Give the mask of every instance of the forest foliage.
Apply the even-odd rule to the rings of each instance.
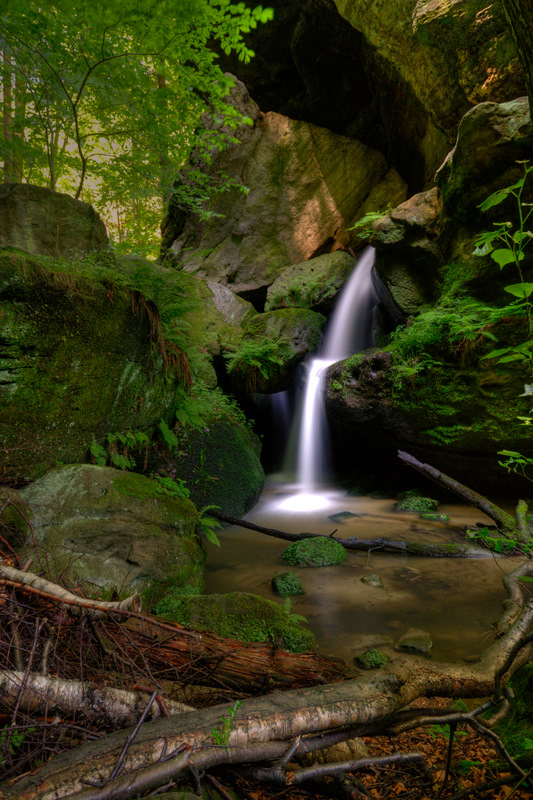
[[[274,15],[271,9],[223,0],[108,0],[58,0],[42,4],[4,0],[0,17],[1,86],[4,111],[0,142],[0,159],[3,163],[4,181],[28,182],[63,191],[93,203],[109,224],[116,240],[148,244],[154,241],[163,206],[173,189],[178,191],[178,201],[200,207],[212,192],[226,188],[229,180],[225,175],[209,183],[197,169],[176,187],[172,184],[193,149],[208,161],[212,151],[225,146],[244,119],[228,101],[228,94],[234,82],[218,65],[218,52],[232,53],[247,63],[253,55],[242,35]]]

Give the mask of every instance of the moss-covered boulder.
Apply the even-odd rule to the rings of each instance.
[[[326,319],[322,315],[308,309],[296,308],[285,308],[256,315],[247,323],[236,351],[228,356],[228,372],[234,390],[238,393],[271,393],[291,388],[297,367],[307,355],[319,346]]]
[[[401,511],[425,514],[429,514],[436,511],[438,507],[438,501],[431,498],[422,496],[414,492],[407,492],[404,496],[400,498],[395,507],[395,511]]]
[[[69,196],[44,187],[29,184],[5,183],[0,186],[0,248],[11,247],[20,249],[30,254],[54,257],[70,257],[104,249],[108,246],[108,239],[104,223],[92,206]]]
[[[402,635],[395,645],[396,650],[409,652],[429,656],[431,655],[433,644],[432,638],[430,633],[416,628],[410,628],[407,632]]]
[[[326,313],[330,311],[338,294],[354,267],[356,261],[349,253],[342,251],[335,251],[286,268],[280,273],[267,292],[266,312],[280,308],[308,308]]]
[[[156,606],[157,614],[163,614],[185,626],[198,630],[206,630],[222,636],[252,642],[269,642],[292,652],[304,652],[315,649],[316,645],[313,634],[298,623],[292,621],[288,612],[279,604],[252,594],[237,592],[200,596],[182,596],[176,592],[172,592]]]
[[[0,445],[3,451],[3,480],[15,483],[33,480],[56,463],[79,463],[85,460],[92,439],[103,440],[107,434],[127,430],[152,428],[174,408],[177,377],[165,369],[164,360],[153,341],[151,323],[141,302],[137,303],[127,289],[111,288],[109,284],[87,277],[57,271],[47,263],[28,258],[22,254],[3,251],[0,256]]]
[[[159,459],[158,464],[161,472],[185,481],[193,501],[200,509],[209,505],[216,505],[223,513],[241,517],[255,505],[263,488],[265,477],[259,456],[261,448],[259,439],[243,422],[236,419],[207,417],[202,427],[177,430],[178,444],[176,456],[169,455]]]
[[[286,563],[294,566],[307,567],[322,567],[335,565],[343,563],[346,559],[347,555],[345,548],[332,538],[326,537],[308,538],[291,543],[282,553],[282,558]]]
[[[305,592],[299,579],[293,572],[285,572],[281,573],[276,573],[272,578],[271,582],[273,591],[278,595],[282,597],[287,597],[305,594]]]
[[[366,670],[378,669],[386,664],[390,659],[386,654],[379,650],[374,648],[370,648],[356,655],[354,659],[356,665]]]
[[[57,575],[67,572],[87,582],[91,591],[117,589],[121,595],[136,590],[150,603],[175,584],[184,585],[196,591],[202,591],[205,552],[196,529],[198,511],[189,500],[169,496],[156,480],[106,467],[86,465],[73,465],[55,469],[22,490],[22,499],[31,509],[36,540],[47,552],[52,572]]]

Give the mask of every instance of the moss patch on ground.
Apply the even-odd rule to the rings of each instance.
[[[180,595],[177,590],[169,593],[156,605],[156,612],[172,619],[187,627],[199,630],[209,631],[225,637],[251,642],[269,642],[292,652],[305,652],[317,648],[313,634],[291,619],[291,615],[279,604],[249,593],[234,592],[226,594],[187,596]]]

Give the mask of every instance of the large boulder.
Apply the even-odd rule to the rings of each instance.
[[[33,529],[37,543],[47,554],[48,563],[55,576],[67,573],[84,582],[91,592],[118,590],[119,594],[142,593],[147,603],[155,602],[170,588],[179,585],[182,591],[198,592],[202,590],[205,552],[196,530],[198,513],[191,501],[169,495],[156,480],[106,467],[86,465],[74,465],[53,470],[21,491],[21,497],[31,510]]]
[[[214,156],[211,164],[203,167],[210,174],[225,173],[244,182],[250,192],[221,192],[209,204],[210,217],[202,223],[195,214],[189,215],[183,227],[183,219],[172,220],[172,212],[165,224],[165,238],[170,241],[173,227],[175,237],[168,254],[178,267],[199,277],[224,284],[262,309],[267,289],[283,268],[344,245],[344,230],[358,218],[359,211],[372,188],[382,180],[388,171],[387,162],[379,152],[354,140],[334,134],[329,130],[271,112],[263,115],[251,103],[242,85],[238,85],[232,98],[238,107],[247,111],[254,124],[237,132],[239,143]]]
[[[324,312],[330,312],[337,296],[355,265],[355,259],[348,253],[344,251],[335,251],[299,264],[292,265],[284,269],[268,289],[265,310],[269,311],[281,308],[307,308]]]
[[[150,320],[140,307],[134,310],[130,293],[89,278],[49,271],[42,264],[20,254],[0,252],[0,402],[1,406],[0,441],[3,452],[3,481],[15,483],[33,480],[58,462],[69,463],[84,462],[92,439],[102,440],[110,433],[136,429],[146,430],[153,427],[174,408],[176,383],[166,371],[162,356],[154,346]]]
[[[33,255],[70,258],[74,255],[79,255],[101,250],[107,247],[108,241],[107,233],[103,222],[92,206],[68,195],[56,192],[49,189],[28,184],[7,183],[0,186],[0,247],[14,247]]]

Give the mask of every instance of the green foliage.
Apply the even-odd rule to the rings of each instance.
[[[230,708],[229,706],[227,715],[222,715],[221,720],[222,723],[220,727],[211,729],[211,737],[214,744],[218,746],[226,745],[229,741],[230,736],[233,730],[235,718],[239,708],[242,704],[242,701],[238,700]]]
[[[533,665],[530,661],[517,670],[511,678],[510,685],[514,693],[514,699],[511,704],[510,710],[496,727],[495,731],[502,739],[505,745],[513,757],[517,758],[524,753],[533,749],[533,720],[531,710],[533,706]]]
[[[156,491],[160,494],[175,498],[188,499],[190,494],[186,486],[184,481],[178,478],[172,478],[168,476],[162,476],[154,475],[153,477],[159,484]]]
[[[150,442],[150,438],[142,431],[129,431],[122,433],[111,433],[106,436],[107,448],[97,442],[94,438],[89,446],[89,450],[94,459],[95,463],[100,466],[104,466],[108,463],[120,469],[132,469],[135,465],[135,460],[131,454],[132,449],[142,453],[142,448],[148,449]]]
[[[350,231],[355,230],[363,238],[369,238],[372,234],[375,223],[380,220],[390,211],[391,208],[390,203],[385,210],[379,211],[372,211],[368,212],[350,227],[345,230]]]
[[[284,572],[282,573],[277,573],[273,576],[271,581],[272,587],[275,593],[282,597],[290,598],[292,596],[300,595],[305,593],[299,578],[292,572]]]
[[[289,352],[289,346],[285,343],[281,343],[271,339],[264,338],[260,340],[244,339],[235,353],[226,354],[228,372],[242,377],[245,384],[246,391],[253,393],[260,384],[260,376],[268,380],[284,362],[284,355]]]
[[[0,49],[9,57],[2,74],[12,90],[11,111],[5,110],[4,135],[0,141],[0,158],[7,164],[8,179],[24,180],[81,195],[104,211],[118,242],[134,238],[144,247],[154,243],[163,203],[171,193],[171,182],[193,149],[207,162],[216,150],[234,140],[233,131],[246,120],[225,100],[234,81],[221,71],[213,43],[247,63],[253,55],[242,35],[273,17],[272,9],[221,0],[121,0],[95,4],[85,0],[57,0],[34,7],[4,0],[0,17]],[[200,206],[211,193],[228,188],[227,175],[209,180],[193,167],[185,180],[182,201]]]
[[[220,542],[218,537],[215,532],[215,529],[222,527],[221,521],[214,517],[210,516],[206,513],[210,510],[218,510],[219,506],[213,505],[209,505],[202,508],[199,512],[198,526],[201,534],[205,536],[208,541],[217,546],[220,547]]]
[[[12,756],[21,748],[28,735],[36,730],[35,728],[31,727],[24,730],[18,729],[14,729],[7,727],[5,727],[0,730],[0,767],[1,767],[5,759],[2,754],[2,750]]]
[[[478,529],[466,531],[466,537],[475,541],[487,549],[498,554],[509,554],[517,552],[531,553],[532,547],[519,542],[518,538],[509,536],[499,536],[496,532],[485,527]]]
[[[335,565],[343,563],[346,559],[347,555],[345,548],[331,537],[313,537],[291,543],[282,553],[282,558],[285,562],[294,566],[309,567],[319,567]]]
[[[378,669],[390,660],[386,654],[379,650],[374,648],[370,648],[359,654],[355,658],[356,664],[364,669]]]

